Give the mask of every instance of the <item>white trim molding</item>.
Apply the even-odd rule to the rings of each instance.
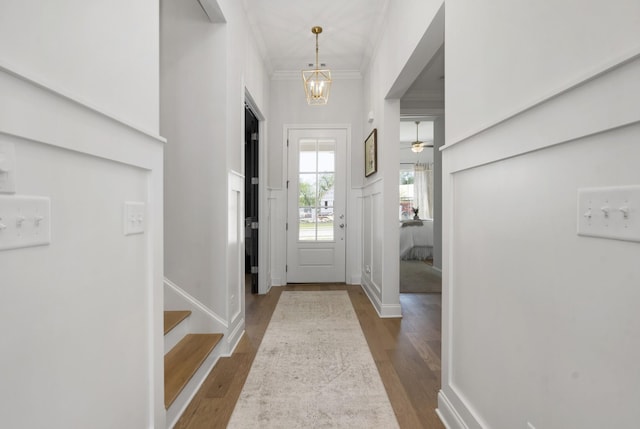
[[[402,317],[401,307],[399,303],[385,304],[383,300],[384,240],[382,235],[378,235],[383,229],[383,219],[379,207],[375,208],[375,204],[381,204],[384,185],[384,178],[378,178],[366,184],[357,192],[356,198],[358,202],[354,216],[356,219],[360,219],[361,231],[358,237],[360,241],[361,256],[359,260],[360,266],[360,283],[380,318],[397,318]]]
[[[469,429],[469,428],[460,417],[455,409],[447,397],[442,390],[438,394],[438,408],[436,408],[436,413],[440,419],[447,429]]]
[[[469,429],[469,428],[458,414],[456,410],[446,396],[442,390],[438,394],[438,408],[436,409],[436,413],[447,429]]]
[[[173,282],[165,277],[164,280],[164,286],[171,291],[191,307],[193,311],[197,311],[205,315],[217,324],[224,328],[225,333],[228,327],[228,322],[223,318],[205,306]],[[178,309],[185,309],[183,308],[175,308]]]
[[[450,142],[442,148],[444,149],[471,139],[489,130],[515,118],[520,115],[538,107],[568,93],[579,89],[580,87],[614,72],[618,69],[640,59],[640,45],[619,57],[606,62],[586,71],[580,76],[563,86],[550,91],[537,99],[514,109],[513,113],[509,114],[504,117],[480,127],[479,129],[453,141]],[[596,104],[599,108],[603,105]]]
[[[640,100],[636,97],[629,97],[628,93],[640,93],[640,54],[632,61],[626,61],[608,71],[586,81],[519,113],[464,140],[443,146],[440,151],[455,153],[451,167],[453,172],[457,172],[521,155],[565,143],[640,122]],[[545,132],[539,133],[540,124],[544,124]],[[602,113],[603,106],[607,107],[607,114]],[[496,141],[505,142],[509,144],[495,144]],[[569,117],[567,111],[573,112]],[[617,84],[625,81],[625,85]]]
[[[225,354],[235,348],[244,331],[245,321],[245,298],[244,287],[245,278],[244,269],[245,261],[244,254],[245,250],[244,239],[244,186],[245,176],[239,172],[229,169],[228,176],[228,228],[227,243],[227,312],[230,316],[228,327]]]
[[[40,97],[47,98],[45,94],[52,96],[57,99],[57,103],[63,102],[68,103],[85,111],[114,122],[119,126],[123,126],[131,130],[144,135],[152,139],[162,143],[167,143],[164,138],[154,133],[137,126],[82,99],[74,95],[63,89],[57,88],[44,80],[19,69],[13,65],[7,64],[5,60],[0,60],[0,75],[4,74],[14,79],[19,80],[36,91],[41,93]],[[59,114],[55,116],[62,119],[62,115]],[[1,125],[0,129],[5,129]],[[16,105],[12,104],[13,108]],[[33,140],[40,141],[38,139]]]

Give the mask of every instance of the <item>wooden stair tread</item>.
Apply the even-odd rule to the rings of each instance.
[[[188,334],[171,350],[165,355],[164,362],[165,392],[165,408],[168,408],[174,401],[213,349],[222,338],[223,334]]]
[[[165,335],[181,322],[183,320],[191,314],[191,311],[164,311],[164,333]]]

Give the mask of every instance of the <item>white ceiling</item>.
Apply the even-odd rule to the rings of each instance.
[[[433,142],[433,122],[424,118],[416,118],[414,121],[413,118],[403,118],[400,124],[400,142],[405,144],[408,146],[411,142],[416,141],[416,127],[415,120],[420,120],[420,123],[418,127],[418,131],[419,141],[429,143]]]
[[[266,62],[272,73],[299,71],[308,67],[308,63],[315,63],[315,35],[311,33],[312,26],[321,26],[324,30],[319,36],[319,61],[326,64],[332,71],[365,71],[376,43],[378,31],[374,30],[380,28],[389,0],[330,0],[314,1],[292,0],[243,0],[244,6]]]
[[[384,27],[384,20],[390,0],[326,0],[320,1],[298,0],[242,0],[249,22],[269,71],[272,77],[299,78],[300,70],[309,68],[309,64],[315,62],[315,35],[311,33],[311,27],[322,26],[324,31],[319,35],[319,61],[332,71],[334,79],[339,78],[341,71],[345,75],[355,73],[363,74],[369,63],[371,56],[380,36],[379,29]],[[413,107],[444,108],[444,47],[429,62],[426,68],[402,98],[402,102],[408,103]],[[413,141],[415,137],[415,127],[411,138],[400,137],[402,141]],[[433,138],[425,136],[426,141]]]

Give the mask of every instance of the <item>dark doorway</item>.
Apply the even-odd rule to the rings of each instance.
[[[259,141],[258,128],[258,119],[248,106],[245,104],[245,273],[250,274],[251,282],[251,289],[252,293],[258,293],[258,210],[259,196],[258,192],[259,188],[259,154],[258,145]]]

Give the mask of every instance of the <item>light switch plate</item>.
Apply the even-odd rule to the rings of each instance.
[[[5,195],[0,195],[0,250],[5,250],[46,245],[51,243],[51,220],[50,199],[46,197]]]
[[[0,141],[0,193],[15,193],[15,148],[13,143],[4,142]]]
[[[640,242],[640,185],[628,186],[592,188],[578,189],[578,204],[577,223],[578,235],[606,238],[628,241]]]
[[[124,203],[123,217],[124,235],[143,234],[146,228],[146,206],[144,202],[134,202],[128,201]]]

